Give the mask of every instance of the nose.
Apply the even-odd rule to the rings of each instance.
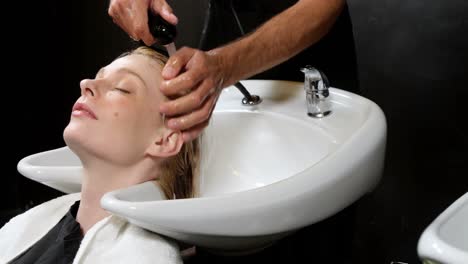
[[[95,96],[96,95],[96,91],[97,89],[95,80],[87,79],[85,79],[80,82],[81,95],[91,96]]]

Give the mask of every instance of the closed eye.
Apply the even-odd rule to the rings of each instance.
[[[130,94],[130,91],[120,88],[115,88],[115,90],[116,90],[123,93]]]

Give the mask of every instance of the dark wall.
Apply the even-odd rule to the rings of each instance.
[[[416,261],[416,243],[422,231],[446,207],[468,190],[468,133],[467,129],[468,113],[465,103],[468,93],[468,2],[461,0],[435,1],[368,1],[354,0],[348,2],[353,24],[361,85],[365,95],[380,105],[386,114],[388,125],[388,139],[386,167],[383,179],[379,187],[360,209],[357,230],[359,234],[356,251],[362,251],[371,248],[368,253],[360,256],[357,263],[389,263],[392,259],[412,263]]]
[[[468,190],[468,153],[467,108],[463,103],[468,96],[468,2],[461,0],[433,1],[371,1],[353,0],[348,2],[354,34],[360,84],[363,95],[375,101],[385,112],[388,124],[388,139],[386,165],[383,179],[375,191],[357,203],[351,217],[345,221],[332,219],[332,227],[354,237],[351,244],[343,245],[353,252],[352,260],[345,263],[389,263],[393,260],[417,264],[416,249],[417,240],[423,229],[448,205]],[[62,132],[68,121],[71,107],[79,95],[79,80],[94,75],[96,71],[132,45],[125,34],[107,17],[107,1],[49,1],[28,3],[28,9],[18,6],[11,10],[24,10],[21,19],[30,25],[26,28],[11,22],[4,35],[9,45],[4,51],[5,76],[14,82],[13,87],[4,86],[6,101],[15,104],[5,109],[4,143],[7,155],[1,188],[2,198],[0,205],[0,226],[11,217],[32,206],[61,194],[19,175],[15,166],[21,158],[34,153],[63,146]],[[173,1],[177,13],[191,23],[180,23],[178,45],[198,46],[207,1]],[[335,247],[331,241],[312,242],[315,238],[324,239],[327,235],[316,231],[290,238],[296,242],[275,249],[306,256],[315,255],[311,247]],[[337,232],[329,239],[339,240],[341,235]],[[301,250],[300,254],[289,246],[294,245]]]

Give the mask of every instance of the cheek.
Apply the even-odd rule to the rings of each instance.
[[[109,110],[108,116],[110,120],[111,123],[117,124],[121,124],[124,126],[129,126],[138,118],[139,114],[138,110],[133,106],[125,105],[121,105],[120,107],[116,107],[111,110]]]
[[[114,98],[111,104],[108,105],[106,123],[103,122],[106,133],[110,130],[112,134],[121,139],[119,140],[127,141],[139,134],[138,130],[142,128],[145,124],[147,122],[146,117],[142,108],[140,105],[141,103],[137,100]]]
[[[122,132],[122,136],[129,135],[138,135],[142,136],[148,134],[148,129],[152,132],[157,127],[161,126],[158,104],[150,95],[146,94],[144,96],[140,95],[129,98],[120,96],[117,94],[109,94],[106,101],[109,102],[101,108],[107,113],[109,123],[106,122],[111,130],[117,130]]]
[[[126,119],[128,115],[130,118],[133,114],[135,107],[135,102],[133,102],[127,98],[124,97],[111,91],[107,95],[106,102],[107,102],[104,106],[103,104],[103,108],[107,113],[108,111],[108,116],[115,121],[121,119]]]

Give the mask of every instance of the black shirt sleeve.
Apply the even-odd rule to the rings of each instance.
[[[30,248],[12,261],[11,264],[48,264],[52,263],[57,264],[65,264],[72,263],[80,245],[83,235],[79,224],[75,219],[79,205],[79,201],[78,201],[70,207],[70,209],[67,214],[61,219],[57,225],[52,228],[49,232]]]

